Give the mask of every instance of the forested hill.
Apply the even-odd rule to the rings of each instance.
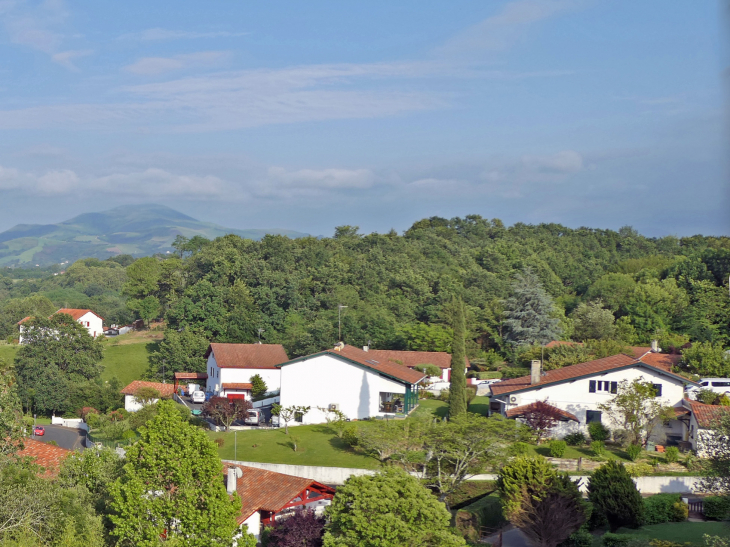
[[[122,206],[103,212],[87,213],[56,224],[40,225],[22,224],[0,233],[0,266],[44,266],[66,262],[71,263],[81,258],[92,257],[104,259],[122,253],[137,256],[143,256],[170,251],[172,243],[178,234],[190,238],[197,236],[210,239],[230,233],[246,238],[259,239],[268,233],[289,235],[296,238],[307,234],[276,229],[266,230],[261,229],[241,230],[230,229],[212,223],[202,222],[165,206],[155,204]]]
[[[600,301],[613,315],[617,328],[610,332],[630,344],[646,343],[655,336],[681,334],[680,340],[712,340],[727,345],[730,317],[727,278],[730,273],[730,239],[725,237],[647,238],[626,227],[620,230],[570,229],[556,224],[504,226],[501,221],[472,216],[451,219],[431,218],[417,222],[401,236],[396,233],[360,235],[354,227],[338,227],[333,238],[267,236],[258,242],[231,235],[188,247],[181,245],[176,256],[135,260],[119,257],[111,261],[85,261],[72,265],[65,274],[48,279],[13,282],[0,278],[0,296],[5,302],[2,337],[10,335],[14,322],[33,311],[27,296],[34,292],[53,299],[53,306],[94,308],[110,322],[124,322],[134,313],[144,316],[164,315],[170,328],[203,341],[254,342],[263,328],[262,340],[283,343],[292,357],[329,347],[337,338],[338,305],[348,306],[341,310],[343,338],[348,344],[363,345],[370,341],[375,348],[449,349],[450,301],[458,296],[467,304],[470,357],[477,357],[489,350],[508,352],[503,336],[503,308],[516,274],[528,268],[534,271],[555,304],[554,314],[560,321],[564,339],[572,338],[575,309],[584,301]]]

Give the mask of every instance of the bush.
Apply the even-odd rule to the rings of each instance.
[[[610,430],[604,425],[600,422],[591,422],[588,426],[589,435],[593,441],[600,441],[604,442],[610,438]]]
[[[631,464],[625,466],[627,471],[631,477],[637,478],[638,477],[645,476],[653,474],[654,470],[649,464],[645,463],[637,463]]]
[[[557,458],[562,458],[566,452],[567,446],[566,442],[561,440],[552,440],[549,445],[550,453],[552,457]]]
[[[683,522],[687,520],[689,513],[689,509],[687,504],[680,500],[673,504],[670,513],[670,522]]]
[[[704,404],[713,405],[718,398],[718,394],[714,391],[710,389],[700,389],[696,395],[696,400]]]
[[[435,398],[435,395],[430,391],[423,389],[419,391],[419,398],[422,399],[431,399]]]
[[[672,507],[676,502],[681,502],[680,494],[657,494],[644,499],[644,520],[643,524],[648,525],[665,523],[672,521],[673,511]]]
[[[598,440],[594,440],[590,445],[591,450],[594,454],[596,456],[602,456],[605,452],[605,445],[603,441]]]
[[[219,447],[217,448],[221,448],[223,447],[225,443],[224,438],[216,438],[215,440],[214,438],[214,443]]]
[[[450,391],[447,389],[443,389],[445,390],[441,390],[437,398],[442,401],[447,402],[449,401]]]
[[[506,367],[501,369],[502,374],[502,378],[506,379],[517,378],[529,375],[531,371],[529,368],[515,367]]]
[[[522,442],[515,442],[509,447],[509,451],[510,455],[515,456],[526,456],[529,452],[529,444]]]
[[[563,439],[568,446],[579,446],[584,445],[587,441],[586,436],[581,432],[574,432],[576,433],[571,433],[565,436]]]
[[[97,429],[101,424],[101,418],[99,414],[91,413],[86,416],[85,420],[87,425],[88,425],[89,429]]]
[[[582,528],[570,535],[567,540],[560,545],[560,547],[592,547],[593,543],[593,535],[589,531],[584,528]]]
[[[648,538],[631,534],[619,534],[608,532],[602,536],[602,544],[606,547],[637,547],[648,546],[649,542]]]
[[[706,518],[714,520],[725,520],[728,518],[730,511],[730,497],[722,496],[713,496],[703,499],[703,511]]]
[[[594,511],[603,513],[608,521],[610,530],[615,532],[619,527],[626,526],[636,528],[643,522],[644,503],[643,499],[630,475],[621,463],[614,460],[603,465],[592,473],[588,485],[588,498],[592,502]]]
[[[478,372],[476,377],[480,380],[501,379],[503,376],[502,372],[496,371],[486,371],[482,372]]]
[[[665,459],[667,463],[673,463],[678,461],[679,455],[679,451],[678,447],[670,446],[665,449]]]
[[[629,444],[632,437],[629,431],[622,429],[617,429],[612,432],[612,436],[615,443],[622,447],[626,446]]]
[[[636,444],[630,444],[626,449],[627,455],[631,461],[636,461],[642,452],[642,447]]]
[[[342,440],[352,447],[357,446],[359,442],[358,431],[357,427],[355,425],[351,425],[346,427],[343,433]]]

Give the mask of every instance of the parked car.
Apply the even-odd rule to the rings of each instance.
[[[258,426],[264,421],[264,417],[262,412],[257,409],[251,409],[247,411],[247,415],[244,420],[245,425],[254,425]]]
[[[194,391],[191,396],[191,398],[192,402],[197,404],[206,402],[206,396],[204,392],[202,391]]]
[[[726,394],[730,395],[730,379],[724,378],[702,378],[699,382],[701,387],[700,388],[693,386],[687,388],[686,391],[691,394],[696,394],[701,389],[708,389],[720,394]]]
[[[501,381],[501,379],[489,379],[487,380],[483,380],[478,382],[477,385],[490,385]]]
[[[35,426],[33,431],[35,436],[42,436],[45,434],[45,430],[43,426],[38,426],[40,425],[36,426]]]

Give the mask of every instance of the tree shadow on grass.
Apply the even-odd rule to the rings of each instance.
[[[468,406],[468,411],[474,413],[479,414],[486,417],[489,413],[489,403],[473,403]]]
[[[160,343],[159,341],[153,341],[145,344],[145,349],[149,355],[153,353],[159,349]]]

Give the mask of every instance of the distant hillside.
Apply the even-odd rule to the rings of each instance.
[[[172,250],[171,244],[178,234],[189,238],[198,235],[211,239],[228,234],[235,234],[245,238],[258,240],[267,234],[280,234],[295,238],[307,235],[299,232],[274,229],[236,230],[197,220],[165,206],[154,204],[121,206],[104,212],[83,214],[58,224],[40,225],[18,225],[0,234],[0,266],[28,266],[37,264],[42,266],[89,257],[104,259],[117,254],[130,254],[134,256],[144,256]]]

